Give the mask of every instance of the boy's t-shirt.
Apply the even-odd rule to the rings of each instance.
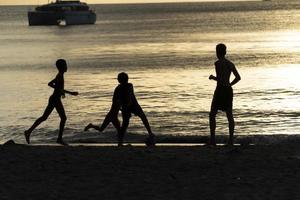
[[[119,84],[115,89],[113,97],[113,102],[117,102],[118,103],[123,107],[129,107],[138,105],[137,99],[136,98],[134,94],[133,85],[130,83],[122,83],[124,84]]]

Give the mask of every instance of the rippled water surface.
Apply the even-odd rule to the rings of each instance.
[[[300,3],[295,2],[273,2],[213,3],[183,4],[117,5],[93,5],[98,15],[97,25],[61,27],[27,27],[26,11],[31,7],[0,7],[0,89],[1,93],[0,108],[0,136],[3,141],[11,138],[23,142],[23,133],[43,111],[52,92],[47,83],[56,75],[55,60],[62,57],[68,60],[69,69],[65,76],[65,88],[80,91],[80,96],[76,97],[69,96],[63,100],[68,118],[65,135],[68,140],[109,137],[114,131],[111,126],[103,135],[95,132],[84,133],[82,129],[89,122],[100,123],[110,107],[113,90],[117,84],[116,75],[121,71],[129,72],[130,80],[134,85],[137,98],[147,115],[155,133],[162,135],[209,135],[208,114],[215,83],[208,80],[208,76],[214,72],[215,45],[223,41],[228,47],[228,56],[236,65],[243,79],[234,88],[234,112],[236,120],[236,131],[238,135],[285,134],[298,134],[300,130],[300,105],[299,101],[300,79],[300,50]],[[57,136],[58,116],[54,110],[50,118],[33,133],[33,140],[50,142]],[[144,134],[146,132],[138,118],[134,117],[128,131],[134,135]],[[228,134],[225,113],[219,113],[217,120],[217,130],[220,135]]]

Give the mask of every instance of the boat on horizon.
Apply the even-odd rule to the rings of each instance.
[[[29,26],[46,25],[60,25],[62,22],[66,25],[74,25],[91,24],[95,24],[96,20],[96,13],[92,10],[91,10],[87,4],[78,0],[66,0],[68,1],[60,0],[55,0],[57,1],[36,7],[34,11],[28,11],[28,18]]]

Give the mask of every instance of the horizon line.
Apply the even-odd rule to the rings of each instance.
[[[182,2],[177,1],[173,0],[175,1],[171,1],[153,2],[115,2],[111,2],[93,3],[89,3],[89,5],[126,5],[145,4],[162,4],[185,3],[211,3],[224,2],[228,3],[233,2],[261,2],[266,0],[209,0],[191,1],[180,1]],[[44,5],[48,3],[28,4],[6,4],[1,4],[0,2],[0,6],[29,6]],[[86,1],[82,1],[80,2],[84,2]]]

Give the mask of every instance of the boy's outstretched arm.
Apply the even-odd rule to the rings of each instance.
[[[76,96],[80,93],[77,92],[74,92],[66,90],[64,90],[64,94],[65,93]]]
[[[233,66],[232,71],[233,75],[234,73],[235,78],[230,84],[232,87],[234,85],[241,80],[241,78],[236,68],[234,67],[236,66]]]

